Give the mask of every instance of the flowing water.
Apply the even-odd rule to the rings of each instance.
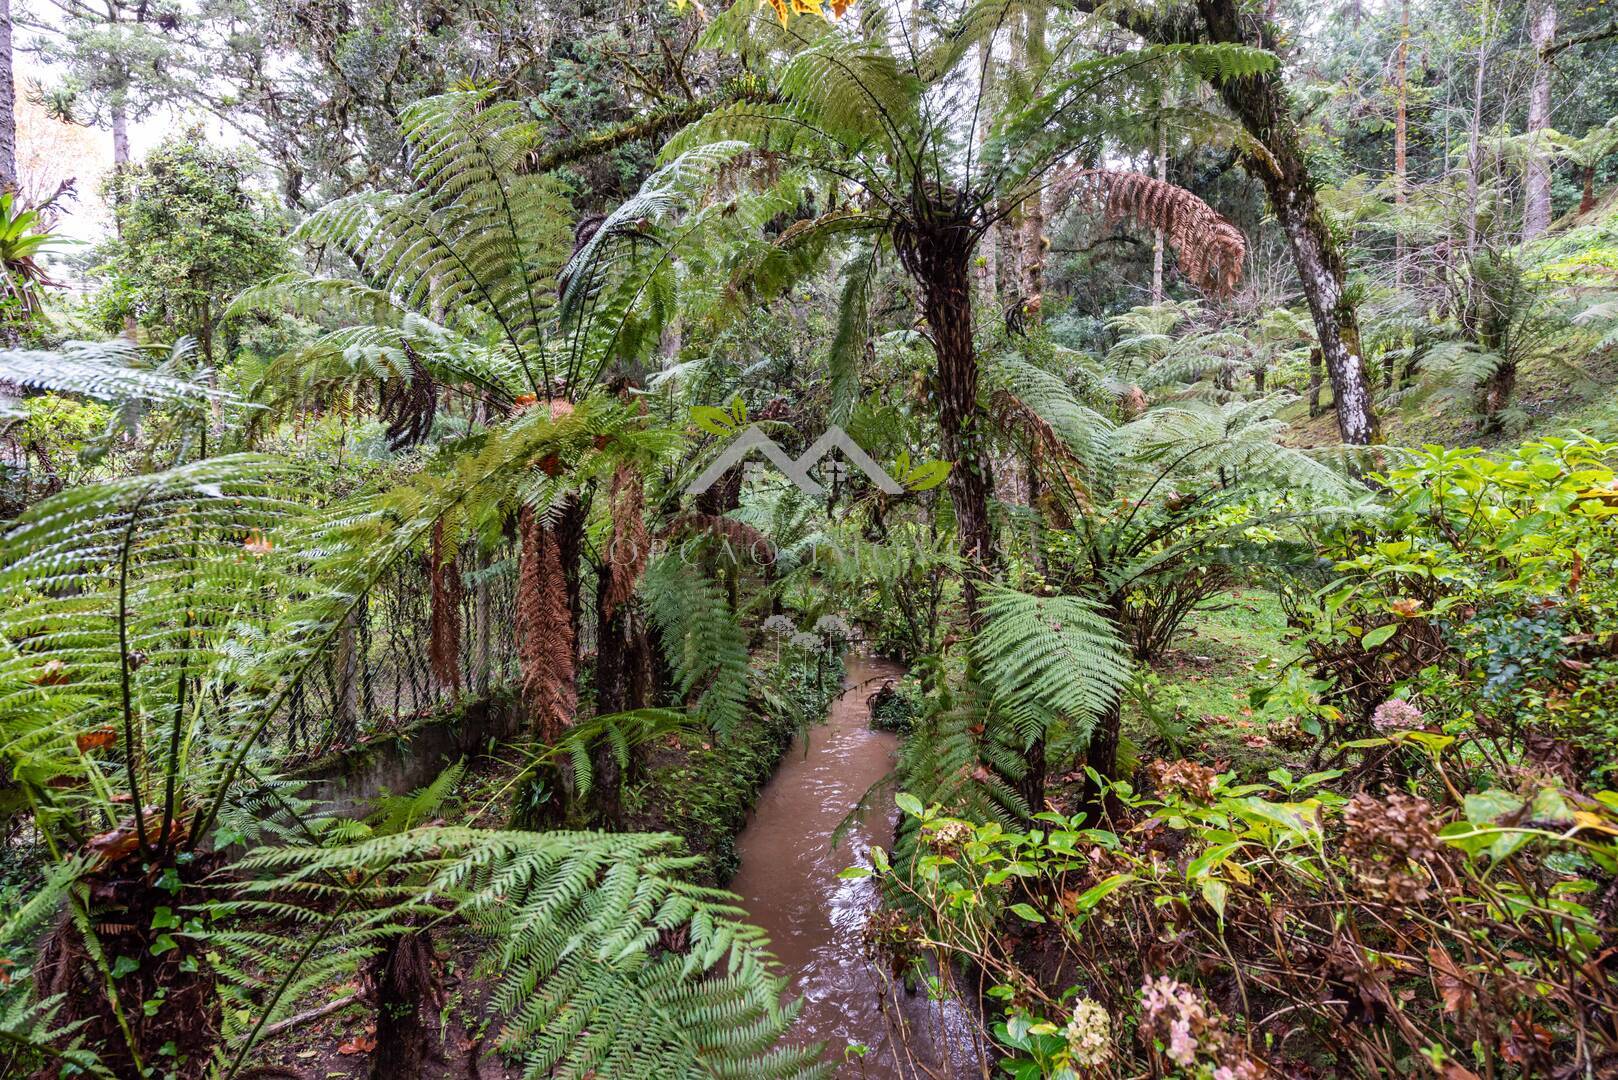
[[[978,1073],[968,1035],[970,1023],[956,1002],[929,1002],[925,993],[884,992],[880,973],[866,961],[863,936],[867,916],[877,900],[874,881],[839,879],[838,872],[851,865],[868,865],[867,852],[873,836],[888,844],[894,812],[890,793],[876,798],[867,818],[831,847],[833,833],[868,790],[890,772],[897,737],[869,729],[866,699],[887,678],[899,678],[900,668],[888,662],[850,654],[842,694],[832,705],[826,722],[796,740],[762,794],[753,817],[739,838],[740,870],[729,886],[740,895],[752,919],[769,933],[773,950],[792,977],[791,992],[804,998],[804,1008],[791,1037],[796,1041],[825,1041],[842,1077],[902,1078],[971,1076]],[[853,1045],[867,1048],[863,1055],[846,1049]]]

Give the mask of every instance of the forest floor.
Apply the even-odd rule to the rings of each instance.
[[[1207,608],[1194,613],[1153,670],[1155,680],[1149,712],[1138,699],[1127,703],[1123,718],[1126,734],[1138,748],[1141,758],[1191,756],[1222,769],[1235,767],[1240,774],[1260,774],[1277,765],[1291,767],[1297,761],[1283,746],[1287,713],[1274,699],[1254,706],[1252,690],[1269,686],[1299,652],[1275,594],[1256,588],[1237,588]]]

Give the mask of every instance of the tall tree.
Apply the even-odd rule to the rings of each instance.
[[[1547,147],[1540,145],[1551,124],[1551,60],[1546,54],[1556,35],[1557,19],[1555,0],[1538,0],[1530,17],[1530,38],[1533,48],[1534,71],[1528,106],[1527,133],[1530,139],[1525,180],[1524,239],[1532,239],[1545,231],[1552,218],[1551,177]]]
[[[162,142],[140,165],[130,165],[112,179],[119,233],[103,250],[115,280],[110,290],[113,302],[106,315],[120,319],[129,316],[169,337],[189,335],[196,339],[204,362],[212,369],[225,359],[218,348],[222,332],[234,325],[222,317],[223,308],[239,290],[282,268],[286,252],[277,225],[248,189],[250,165],[235,153],[209,146],[197,129]]]
[[[1410,30],[1409,0],[1401,0],[1399,36],[1395,64],[1395,87],[1396,103],[1394,145],[1394,193],[1396,206],[1402,209],[1407,204],[1408,158],[1408,61]],[[1397,283],[1402,287],[1405,279],[1406,263],[1406,248],[1403,228],[1399,228],[1396,233],[1395,272]]]
[[[1344,443],[1363,445],[1380,441],[1381,436],[1365,366],[1356,304],[1347,279],[1347,262],[1321,208],[1303,139],[1281,71],[1273,66],[1251,73],[1206,72],[1206,78],[1251,139],[1240,146],[1241,162],[1265,189],[1272,212],[1287,239],[1333,391],[1339,435]],[[1119,7],[1078,0],[1081,10],[1099,11],[1149,42],[1164,45],[1186,45],[1199,43],[1255,45],[1277,54],[1282,50],[1277,26],[1260,11],[1237,0],[1197,0],[1195,10],[1164,4]]]
[[[13,24],[10,0],[0,0],[0,190],[13,190],[17,189],[15,91],[13,56]]]

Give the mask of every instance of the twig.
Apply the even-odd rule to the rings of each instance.
[[[326,1016],[362,1001],[361,995],[355,993],[332,1001],[320,1006],[269,1025],[261,1034],[261,1038],[267,1038]]]

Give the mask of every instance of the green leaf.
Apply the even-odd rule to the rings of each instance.
[[[118,956],[111,969],[111,974],[114,979],[120,979],[138,970],[139,966],[139,961],[132,957],[126,956]]]
[[[950,473],[951,465],[947,462],[934,460],[923,463],[908,471],[902,481],[902,486],[913,493],[933,489],[944,483]]]
[[[1017,903],[1010,906],[1009,910],[1027,921],[1035,923],[1043,923],[1047,920],[1033,907],[1025,903]]]
[[[1501,789],[1491,789],[1484,792],[1468,794],[1463,801],[1463,812],[1467,821],[1475,823],[1493,823],[1520,810],[1525,802],[1514,793]]]
[[[1118,873],[1110,876],[1084,892],[1075,899],[1074,904],[1077,911],[1086,912],[1094,908],[1110,893],[1135,880],[1137,876],[1127,873]]]
[[[1203,897],[1216,912],[1223,923],[1228,895],[1228,887],[1225,882],[1220,879],[1212,877],[1204,877],[1201,883],[1201,892]]]
[[[160,906],[155,909],[152,917],[151,928],[159,930],[177,928],[182,924],[180,919],[168,906]]]
[[[837,878],[847,880],[855,880],[867,878],[873,876],[873,872],[870,868],[858,866],[850,866],[838,872]]]
[[[1362,639],[1362,647],[1367,650],[1373,649],[1389,640],[1398,631],[1398,623],[1390,623],[1375,628],[1367,632]]]
[[[698,405],[691,408],[691,420],[697,427],[706,432],[717,436],[726,437],[734,435],[738,429],[730,414],[723,410],[712,406]]]
[[[895,802],[898,808],[910,816],[920,818],[923,813],[923,808],[919,798],[907,792],[901,792],[895,795]]]

